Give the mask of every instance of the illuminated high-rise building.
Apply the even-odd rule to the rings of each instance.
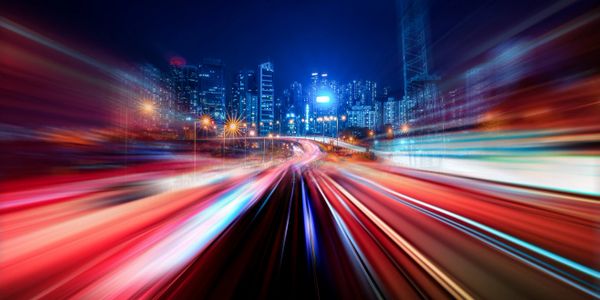
[[[338,94],[338,86],[336,81],[329,78],[329,74],[315,72],[311,74],[311,83],[307,95],[308,101],[305,114],[309,116],[308,121],[307,131],[316,134],[322,134],[324,129],[327,134],[333,134],[335,128],[330,126],[320,126],[317,121],[319,118],[323,119],[324,117],[337,116],[339,102],[337,98]]]
[[[304,134],[305,132],[304,128],[305,124],[305,114],[304,116],[306,102],[305,99],[301,84],[297,82],[293,82],[287,89],[284,89],[281,103],[282,107],[282,119],[280,120],[283,128],[285,129],[285,133],[288,135]]]
[[[199,68],[199,75],[200,96],[202,104],[201,109],[202,114],[209,114],[217,123],[223,123],[226,117],[225,100],[224,68],[224,66],[220,59],[204,59]]]
[[[438,102],[439,94],[437,88],[437,82],[439,78],[430,74],[431,62],[429,44],[429,20],[428,1],[424,0],[397,0],[398,6],[401,33],[400,38],[402,54],[403,72],[404,106],[409,109],[408,122],[413,123],[429,115],[438,113],[439,107]]]
[[[259,131],[261,135],[267,135],[274,132],[275,114],[275,103],[273,79],[274,71],[273,64],[270,62],[266,62],[259,65],[257,74],[258,92],[258,107]]]
[[[165,80],[166,86],[172,94],[173,99],[169,106],[170,113],[174,122],[180,122],[190,120],[202,110],[202,102],[200,99],[199,74],[198,67],[191,65],[187,65],[183,64],[171,64],[167,73]]]
[[[142,64],[139,68],[141,75],[139,87],[139,95],[137,98],[151,103],[156,107],[155,112],[150,117],[146,116],[142,119],[143,123],[150,123],[154,126],[158,126],[164,128],[168,128],[173,120],[172,112],[171,108],[173,99],[171,92],[165,85],[165,80],[168,76],[163,76],[163,73],[156,67],[150,64]]]
[[[388,126],[395,129],[399,127],[399,121],[400,123],[399,114],[399,104],[397,100],[393,97],[389,97],[381,102],[382,108],[382,116],[381,121],[383,126]]]
[[[378,120],[377,113],[376,109],[372,106],[366,105],[354,105],[348,112],[347,118],[349,127],[365,128],[370,129],[376,129],[376,125]]]
[[[243,119],[250,124],[258,122],[257,89],[256,76],[254,71],[250,70],[243,70],[236,73],[233,78],[231,98],[231,112],[233,115]]]

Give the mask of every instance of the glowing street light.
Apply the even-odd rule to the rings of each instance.
[[[212,124],[211,122],[212,120],[210,116],[206,115],[205,115],[200,118],[200,121],[203,126],[203,128],[205,132],[205,137],[208,137],[208,126]]]
[[[211,123],[211,119],[209,115],[204,115],[198,120],[194,119],[193,121],[194,129],[194,169],[196,165],[196,153],[197,145],[196,147],[197,141],[197,123],[198,123],[202,124],[202,128],[205,132],[206,137],[208,137],[208,127]]]
[[[228,132],[230,136],[237,135],[239,132],[241,121],[240,119],[233,117],[229,117],[226,121],[223,128],[223,144],[222,148],[223,162],[224,160],[224,153],[226,138]]]
[[[243,125],[242,124],[242,120],[234,117],[231,117],[226,120],[224,128],[224,134],[226,133],[225,132],[230,135],[236,135],[239,133],[240,129]]]
[[[403,124],[401,127],[402,134],[403,133],[405,134],[409,132],[410,128],[408,124]]]
[[[155,107],[153,103],[149,102],[145,102],[143,103],[141,108],[144,113],[150,114],[154,113],[155,109]]]
[[[274,148],[273,150],[274,146],[274,139],[273,141],[274,135],[271,133],[269,133],[268,137],[270,138],[271,142],[271,161],[273,161],[273,154]]]

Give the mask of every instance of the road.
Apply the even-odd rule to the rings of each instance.
[[[526,187],[402,167],[385,162],[350,161],[322,152],[314,142],[303,140],[294,146],[293,157],[271,163],[228,159],[178,157],[156,162],[142,163],[117,170],[88,172],[83,174],[21,179],[2,183],[0,203],[0,294],[9,299],[120,298],[340,298],[583,299],[600,297],[599,281],[600,205],[596,197]]]

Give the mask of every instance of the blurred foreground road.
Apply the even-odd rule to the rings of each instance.
[[[21,179],[2,183],[0,198],[0,293],[4,299],[119,298],[340,298],[582,299],[599,297],[600,241],[599,198],[525,187],[399,167],[388,163],[350,161],[322,152],[316,143],[301,140],[294,148],[292,157],[272,163],[231,159],[177,157],[110,171],[95,171],[77,175]]]

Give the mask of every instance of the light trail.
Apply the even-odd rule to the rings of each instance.
[[[365,183],[378,190],[383,191],[398,201],[434,218],[451,225],[460,230],[468,233],[506,253],[512,255],[525,262],[590,294],[595,297],[599,297],[600,295],[594,291],[594,283],[578,278],[574,275],[564,272],[536,258],[505,244],[460,224],[465,223],[499,238],[519,246],[592,277],[592,280],[600,280],[600,272],[537,246],[480,223],[443,209],[405,195],[400,194],[392,190],[378,184],[372,181],[344,171],[344,174],[361,182]],[[459,221],[457,222],[444,216],[448,216]]]
[[[507,275],[511,268],[529,268],[529,280],[541,280],[559,295],[598,296],[594,282],[598,277],[597,269],[589,265],[594,248],[567,236],[544,232],[543,228],[559,227],[565,233],[583,229],[593,232],[597,201],[588,197],[541,191],[375,163],[349,163],[329,159],[314,142],[300,140],[294,155],[286,159],[263,165],[229,161],[226,166],[205,164],[195,170],[190,160],[174,171],[165,170],[162,164],[138,168],[137,172],[100,174],[80,180],[39,182],[34,189],[13,189],[1,195],[1,233],[5,238],[0,246],[0,273],[0,291],[12,298],[151,298],[173,294],[181,296],[227,294],[236,295],[230,284],[255,295],[287,295],[275,282],[311,297],[357,294],[367,298],[407,297],[473,299],[488,295],[486,286],[493,282],[494,290],[501,290],[500,296],[517,295],[509,286],[520,281]],[[230,283],[214,277],[221,270],[233,278]],[[233,255],[235,264],[217,256],[224,251]],[[473,274],[483,267],[488,274],[482,280]],[[469,272],[461,273],[460,261],[468,262]],[[485,266],[476,265],[480,255],[488,258]],[[521,222],[505,217],[512,212]],[[548,295],[541,290],[528,295]],[[213,292],[209,282],[220,285]],[[541,237],[546,241],[539,245],[534,242]],[[352,289],[339,289],[350,284]],[[259,280],[254,273],[265,277]]]
[[[431,261],[404,238],[398,234],[382,220],[365,206],[356,198],[337,183],[329,179],[330,183],[338,190],[384,231],[392,240],[415,260],[422,267],[451,293],[455,297],[461,299],[474,299],[469,293],[453,280]]]

